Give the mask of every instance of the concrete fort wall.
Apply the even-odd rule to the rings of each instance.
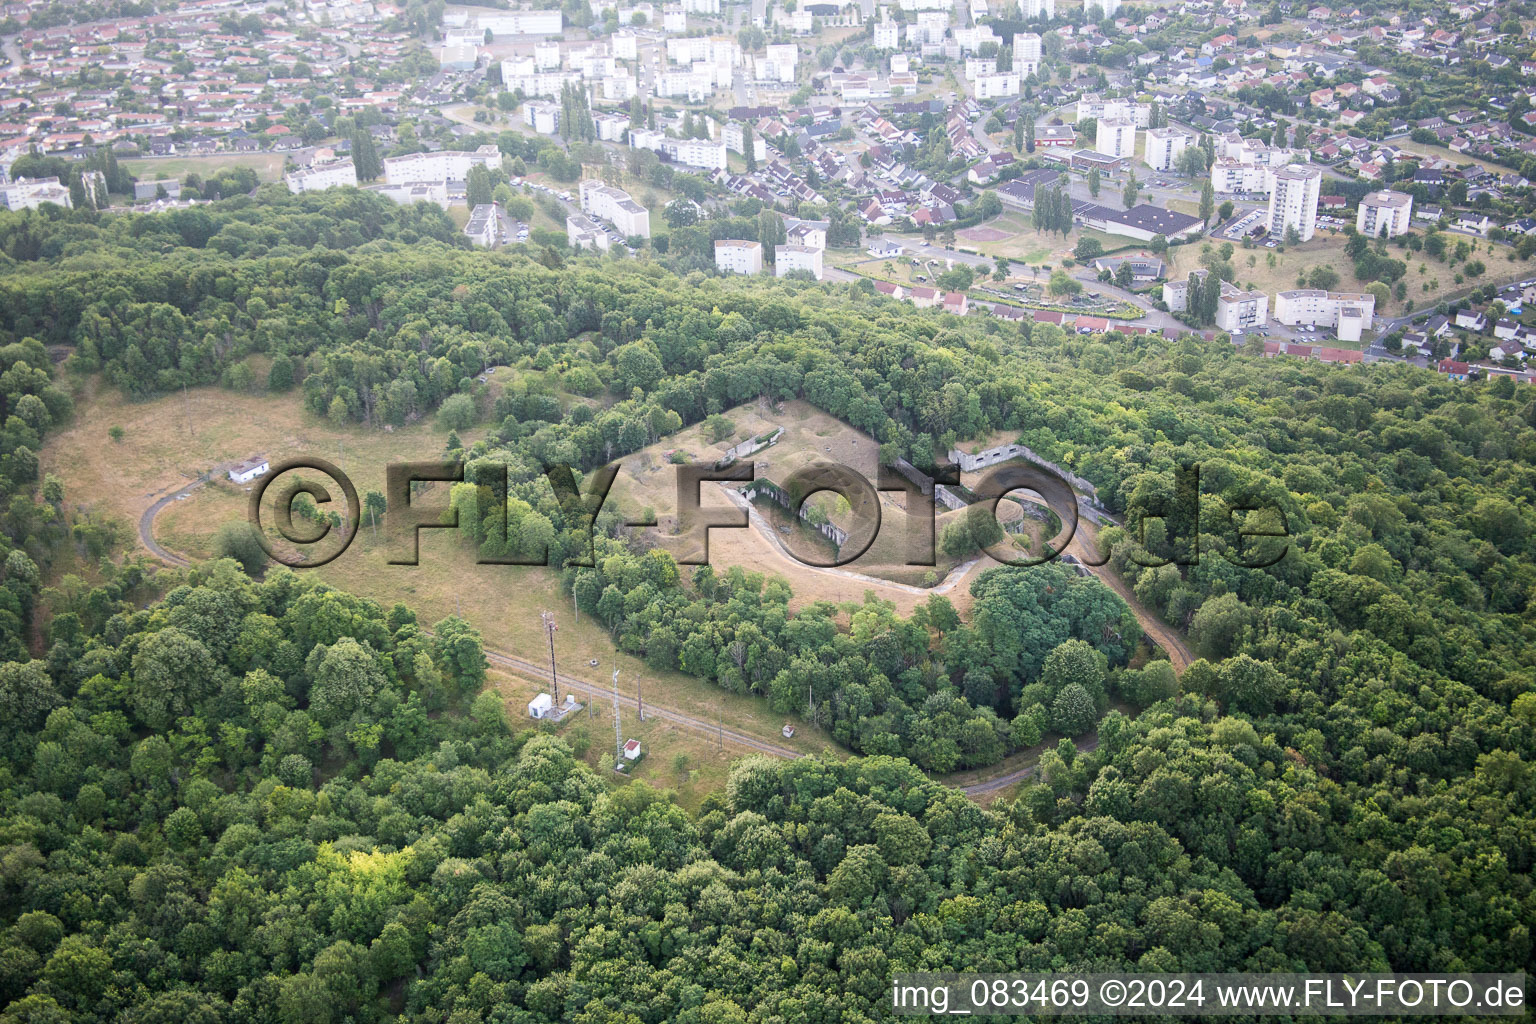
[[[769,480],[760,478],[741,489],[741,493],[750,500],[755,500],[760,496],[772,501],[787,510],[791,509],[791,501],[788,494],[781,488]],[[840,549],[847,541],[848,533],[830,522],[814,523],[809,520],[809,505],[802,504],[797,517],[809,527],[818,531]]]
[[[1015,458],[1020,458],[1052,471],[1070,483],[1075,489],[1097,501],[1096,487],[1090,482],[1058,465],[1047,460],[1025,445],[1015,443],[1002,445],[973,454],[967,453],[957,448],[948,452],[948,458],[964,471],[976,471]]]
[[[715,468],[719,469],[734,463],[776,443],[783,433],[784,428],[776,426],[773,430],[746,440],[731,448],[715,462]]]

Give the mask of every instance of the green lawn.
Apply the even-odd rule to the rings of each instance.
[[[262,152],[250,154],[218,154],[201,157],[130,158],[121,160],[121,166],[141,181],[156,180],[162,178],[182,179],[190,172],[205,177],[227,168],[247,166],[255,169],[261,181],[278,181],[282,176],[286,158],[284,154]]]

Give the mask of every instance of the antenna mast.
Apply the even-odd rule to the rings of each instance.
[[[616,743],[616,764],[623,764],[623,746],[619,699],[617,683],[619,672],[617,668],[612,673],[613,695],[613,706],[615,723]]]
[[[557,627],[552,613],[545,611],[540,615],[547,635],[550,655],[552,686],[552,695],[555,706],[558,710],[559,704],[558,682],[556,668],[554,638]]]

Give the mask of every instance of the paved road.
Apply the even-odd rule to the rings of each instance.
[[[210,474],[204,474],[194,482],[159,499],[142,514],[138,526],[138,530],[141,541],[155,556],[175,566],[186,566],[191,564],[190,560],[161,546],[153,537],[153,525],[155,517],[167,506],[185,497],[206,483]]]
[[[945,249],[942,245],[935,245],[903,238],[898,240],[909,253],[923,258],[942,261],[947,259],[977,267],[984,267],[989,271],[996,266],[996,258],[963,251],[957,248],[952,250]],[[873,260],[871,262],[884,262]]]
[[[978,796],[996,792],[1035,776],[1038,770],[1038,763],[1027,766],[979,783],[959,787],[961,791],[970,796]],[[1075,740],[1074,745],[1080,754],[1095,750],[1100,743],[1096,732],[1091,738]]]

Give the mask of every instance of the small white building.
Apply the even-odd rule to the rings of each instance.
[[[493,203],[476,205],[471,211],[471,215],[462,233],[475,245],[482,247],[494,247],[500,240],[501,213],[499,207]]]
[[[826,229],[829,225],[825,222],[811,221],[800,221],[792,224],[788,227],[786,240],[789,244],[805,246],[820,249],[826,249]]]
[[[1255,329],[1268,323],[1269,296],[1261,291],[1246,291],[1222,280],[1217,304],[1216,323],[1218,327],[1230,333]]]
[[[639,204],[624,190],[609,186],[596,179],[585,179],[580,182],[578,189],[581,208],[590,216],[603,219],[613,224],[617,231],[626,238],[631,236],[650,237],[650,223],[648,210]]]
[[[267,458],[260,456],[254,456],[241,462],[237,463],[228,470],[228,477],[234,483],[243,485],[258,477],[266,474],[269,470],[269,464]]]
[[[606,251],[611,248],[612,242],[606,229],[585,214],[573,212],[567,215],[567,242],[573,249],[592,249]]]
[[[529,717],[538,720],[554,717],[555,707],[552,697],[547,693],[540,692],[527,706]]]
[[[627,115],[601,112],[593,115],[593,119],[600,141],[623,142],[631,123],[630,119]]]

